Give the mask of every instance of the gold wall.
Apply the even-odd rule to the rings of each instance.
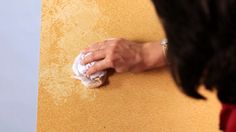
[[[121,37],[132,40],[145,41],[152,41],[164,38],[164,34],[154,10],[153,6],[149,0],[43,0],[42,15],[41,48],[40,75],[38,102],[38,114],[37,131],[40,132],[218,132],[218,119],[220,106],[214,94],[201,90],[209,98],[208,101],[198,101],[187,97],[179,91],[173,82],[167,68],[136,74],[127,73],[119,74],[116,73],[109,78],[109,85],[96,89],[88,89],[83,87],[78,80],[73,80],[71,68],[74,59],[82,49],[93,43],[107,38],[116,37]]]

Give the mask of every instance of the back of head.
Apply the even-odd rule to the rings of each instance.
[[[198,88],[200,84],[204,84],[207,89],[217,89],[219,99],[223,102],[228,103],[236,103],[236,30],[236,0],[152,0],[162,21],[169,42],[167,55],[171,65],[172,73],[176,82],[181,88],[183,92],[190,96],[195,98],[204,99],[202,95],[198,93]]]

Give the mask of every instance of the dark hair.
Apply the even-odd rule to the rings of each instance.
[[[184,93],[192,97],[199,99],[206,99],[198,91],[199,85],[203,84],[208,90],[216,89],[220,100],[226,103],[232,103],[236,104],[236,0],[153,0],[153,2],[161,19],[169,42],[167,55],[170,63],[171,63],[171,71],[176,82],[181,88]]]

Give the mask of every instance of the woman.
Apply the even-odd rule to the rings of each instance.
[[[168,65],[167,64],[167,60],[170,64],[171,70],[176,83],[180,86],[181,90],[187,95],[197,99],[206,99],[202,95],[198,93],[198,88],[200,84],[205,85],[206,89],[211,90],[216,89],[217,91],[219,100],[221,101],[223,106],[220,117],[220,129],[226,132],[236,132],[236,51],[236,0],[154,0],[153,2],[156,8],[165,30],[168,41],[167,59],[163,51],[163,45],[160,45],[160,42],[152,42],[141,44],[123,39],[112,39],[97,43],[84,50],[84,52],[92,52],[92,54],[86,57],[82,63],[86,64],[93,61],[98,60],[96,64],[88,70],[87,74],[90,75],[96,72],[109,68],[113,68],[118,72],[139,72]]]

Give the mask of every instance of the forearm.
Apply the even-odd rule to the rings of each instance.
[[[143,63],[142,61],[144,70],[146,70],[162,67],[167,65],[167,62],[166,57],[163,51],[163,48],[160,41],[156,41],[158,42],[153,42],[145,43],[143,46],[142,53]]]

